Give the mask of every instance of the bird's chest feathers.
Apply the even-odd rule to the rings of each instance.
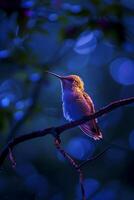
[[[83,115],[82,109],[81,105],[83,100],[82,97],[82,93],[78,92],[68,92],[64,93],[64,91],[62,95],[63,108],[63,112],[66,119],[69,120],[69,121],[78,119],[82,117]]]
[[[79,93],[73,92],[66,92],[64,93],[63,91],[62,96],[63,105],[64,103],[66,106],[70,106],[74,104],[78,104],[76,103],[80,100],[81,96]]]

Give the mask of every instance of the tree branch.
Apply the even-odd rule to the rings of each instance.
[[[79,120],[73,121],[75,122],[68,123],[62,126],[57,127],[56,129],[59,134],[59,135],[63,132],[69,129],[73,128],[82,124],[93,119],[97,118],[106,114],[116,109],[125,105],[127,105],[133,103],[134,103],[134,97],[130,97],[130,98],[119,100],[116,101],[111,103],[106,106],[102,108],[98,111],[88,116],[86,116]]]
[[[66,152],[65,151],[60,145],[60,143],[59,139],[55,139],[55,145],[57,149],[69,163],[72,165],[79,175],[80,189],[81,187],[82,200],[86,200],[86,196],[83,183],[83,173],[81,169],[75,160]]]
[[[78,169],[80,169],[86,165],[86,164],[99,158],[102,156],[103,156],[104,153],[112,147],[112,145],[108,145],[104,150],[96,155],[97,156],[90,157],[86,160],[79,164]]]
[[[108,151],[109,149],[113,147],[116,148],[127,151],[129,151],[129,149],[121,146],[119,145],[117,145],[112,143],[108,145],[107,145],[103,151],[102,151],[96,155],[92,157],[90,157],[85,160],[79,164],[78,169],[81,169],[82,168],[87,164],[93,161],[98,159],[98,158],[102,157],[104,153]]]
[[[92,114],[88,116],[83,117],[82,119],[78,120],[75,121],[70,123],[66,123],[66,124],[61,126],[48,128],[43,130],[37,131],[27,134],[19,136],[8,142],[6,146],[3,149],[0,154],[0,166],[2,165],[9,152],[9,149],[11,149],[11,150],[18,144],[28,140],[34,139],[34,138],[46,136],[48,134],[54,135],[55,138],[55,132],[58,136],[62,135],[60,134],[66,130],[68,130],[84,123],[90,120],[97,118],[114,110],[115,109],[128,104],[134,103],[134,97],[133,97],[125,99],[121,100],[120,100],[113,102],[106,106],[101,109],[95,113]]]

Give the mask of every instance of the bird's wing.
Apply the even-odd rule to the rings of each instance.
[[[80,129],[87,135],[95,139],[96,140],[98,140],[102,138],[102,134],[99,128],[97,123],[97,119],[94,119],[92,120],[81,125],[80,124]],[[83,92],[83,96],[85,99],[89,107],[90,107],[91,113],[88,114],[90,114],[95,112],[94,105],[91,99],[87,93]]]
[[[95,110],[93,102],[89,95],[85,92],[83,92],[83,96],[87,103],[90,108],[91,112],[90,114],[95,112]]]

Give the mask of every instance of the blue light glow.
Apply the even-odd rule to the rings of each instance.
[[[4,97],[6,98],[1,99],[1,103],[2,107],[8,107],[10,104],[10,99],[8,97]]]
[[[22,91],[21,91],[19,86],[21,86],[14,80],[8,79],[4,81],[0,86],[0,99],[5,98],[5,97],[9,99],[11,101],[9,102],[13,102],[15,101],[19,98],[21,98]]]
[[[24,41],[24,37],[23,39],[19,37],[15,37],[17,38],[14,38],[13,42],[14,46],[19,47],[17,46],[22,46]]]
[[[33,0],[26,0],[22,2],[22,7],[25,8],[31,8],[34,4]]]
[[[8,50],[1,50],[0,53],[0,58],[4,58],[2,59],[7,58],[10,56],[10,51]]]
[[[80,12],[82,8],[81,5],[77,4],[63,3],[62,6],[63,9],[66,10],[70,11],[74,13],[79,13]]]
[[[52,22],[57,20],[58,19],[58,15],[55,13],[51,13],[48,17],[49,20],[52,21]]]
[[[15,104],[16,108],[17,109],[23,109],[25,106],[23,101],[20,101],[16,102],[16,106]]]
[[[64,10],[69,10],[71,5],[68,3],[64,3],[63,2],[62,7]]]
[[[123,43],[125,44],[123,45],[125,49],[126,50],[131,53],[133,53],[134,51],[134,45],[130,42],[125,42],[127,43]]]
[[[110,72],[113,79],[117,82],[124,85],[130,85],[134,84],[134,61],[131,60],[127,58],[122,57],[124,58],[119,58],[113,61],[110,66]]]
[[[98,180],[94,179],[85,179],[84,184],[83,182],[84,186],[86,195],[86,198],[90,197],[90,195],[92,195],[95,191],[96,193],[96,191],[100,186],[100,182],[99,184]],[[81,193],[80,186],[77,186],[76,191],[76,199],[80,200],[81,198]]]
[[[35,82],[39,80],[40,78],[40,74],[38,73],[32,73],[30,76],[30,80],[33,82]]]
[[[20,120],[21,120],[24,115],[24,112],[22,111],[18,111],[14,113],[14,116],[15,120],[19,121]]]
[[[77,4],[75,5],[71,5],[70,7],[70,11],[74,13],[79,13],[81,10],[81,6]]]
[[[97,40],[95,35],[94,32],[89,32],[91,33],[86,33],[82,34],[78,40],[75,45],[74,50],[76,53],[80,54],[84,55],[82,54],[87,54],[91,52],[95,49],[97,44]]]
[[[129,139],[129,144],[131,149],[134,150],[134,130],[130,132]]]
[[[68,143],[67,148],[68,153],[72,156],[80,160],[81,160],[85,159],[88,155],[88,157],[92,155],[95,149],[95,147],[94,145],[91,141],[91,140],[80,137],[76,137],[78,138],[74,138]]]
[[[22,100],[21,100],[17,102],[16,103],[15,105],[16,109],[23,109],[29,107],[32,103],[32,99],[28,98],[30,99]]]

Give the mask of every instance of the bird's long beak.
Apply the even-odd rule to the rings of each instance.
[[[62,79],[66,79],[66,77],[62,76],[60,76],[54,73],[49,71],[45,71],[45,72],[50,74],[62,80]]]

